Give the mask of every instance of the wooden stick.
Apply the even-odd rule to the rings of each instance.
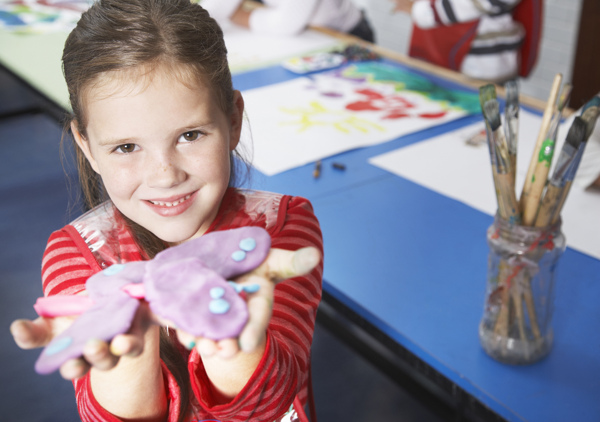
[[[537,340],[541,338],[541,334],[537,320],[537,316],[532,292],[531,287],[531,279],[530,275],[528,271],[525,272],[524,277],[523,295],[528,312],[530,321],[530,325],[534,336]]]
[[[514,181],[512,173],[496,173],[494,177],[496,184],[496,188],[499,194],[498,197],[499,206],[502,205],[499,209],[501,217],[513,224],[519,224],[520,220],[519,203],[518,203],[514,189]]]
[[[555,209],[559,206],[559,197],[563,189],[553,184],[548,184],[547,188],[542,200],[538,214],[536,218],[534,226],[537,227],[546,227],[552,222]]]
[[[537,167],[539,155],[550,125],[551,120],[553,113],[556,108],[557,99],[562,79],[562,74],[558,73],[555,76],[546,107],[544,112],[540,129],[536,142],[520,198],[520,208],[524,211],[529,206],[530,209],[537,206],[539,202],[539,196],[534,204],[529,198],[533,183],[542,184],[542,189],[546,180],[540,181],[541,175],[534,181],[534,176]],[[535,215],[531,216],[531,210],[527,216],[529,220],[523,222],[524,225],[532,225]]]
[[[500,260],[498,271],[498,278],[499,284],[502,283],[502,289],[500,309],[495,323],[494,330],[496,334],[504,337],[508,337],[509,319],[510,286],[511,282],[510,274],[508,271],[508,264],[502,259]]]
[[[526,341],[527,337],[525,328],[525,324],[522,299],[522,295],[519,288],[513,288],[512,294],[512,298],[514,303],[517,322],[520,336],[521,340]]]

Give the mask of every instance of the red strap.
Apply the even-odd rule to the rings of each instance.
[[[520,22],[523,26],[525,30],[525,37],[520,51],[521,59],[519,74],[524,77],[528,76],[533,69],[537,61],[542,36],[543,18],[543,0],[523,0],[513,9],[513,16],[514,20]]]
[[[439,25],[444,25],[439,15],[435,6],[435,1],[437,0],[430,0],[430,4],[434,17],[435,22]]]

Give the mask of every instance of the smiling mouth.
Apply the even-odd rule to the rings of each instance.
[[[189,194],[184,197],[176,201],[172,202],[155,201],[149,200],[148,202],[152,203],[153,205],[165,207],[173,207],[178,205],[189,199],[192,195],[193,194]]]

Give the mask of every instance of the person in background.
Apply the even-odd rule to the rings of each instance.
[[[456,70],[470,77],[481,80],[500,83],[521,76],[526,76],[531,70],[537,56],[541,26],[541,0],[394,0],[394,11],[410,14],[413,22],[413,31],[410,46],[409,55],[451,69]],[[521,2],[526,6],[526,12],[519,15],[524,24],[514,18],[514,12]],[[534,45],[527,44],[526,52],[528,56],[524,58],[522,48],[525,40],[535,42]]]
[[[204,0],[200,3],[220,23],[229,21],[258,33],[279,36],[291,36],[299,34],[309,26],[318,26],[353,35],[371,43],[375,43],[375,36],[371,26],[364,13],[350,0],[262,0],[263,6],[250,9],[245,8],[242,0]]]

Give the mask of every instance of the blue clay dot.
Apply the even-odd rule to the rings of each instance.
[[[227,281],[230,286],[237,292],[235,293],[239,293],[244,289],[241,286],[236,283],[232,281]]]
[[[242,240],[241,240],[239,244],[240,249],[244,251],[249,252],[255,249],[257,244],[256,245],[256,240],[253,238],[247,238]]]
[[[125,265],[123,264],[117,264],[113,265],[102,271],[107,276],[111,276],[116,274],[120,272],[125,269]]]
[[[45,350],[45,354],[48,355],[53,355],[58,353],[62,351],[68,347],[72,344],[73,340],[71,337],[64,337],[60,339],[58,339],[50,344]]]
[[[210,289],[210,297],[213,299],[219,299],[223,297],[225,293],[225,289],[221,287],[214,287]]]
[[[230,308],[230,305],[226,300],[222,299],[215,299],[217,300],[212,300],[209,304],[209,309],[211,313],[216,314],[223,314],[227,312]]]
[[[256,293],[258,290],[259,292],[260,287],[258,284],[252,284],[243,287],[243,290],[248,293]]]
[[[244,260],[246,256],[246,254],[244,251],[240,250],[236,251],[231,255],[231,256],[234,261],[238,262]]]

